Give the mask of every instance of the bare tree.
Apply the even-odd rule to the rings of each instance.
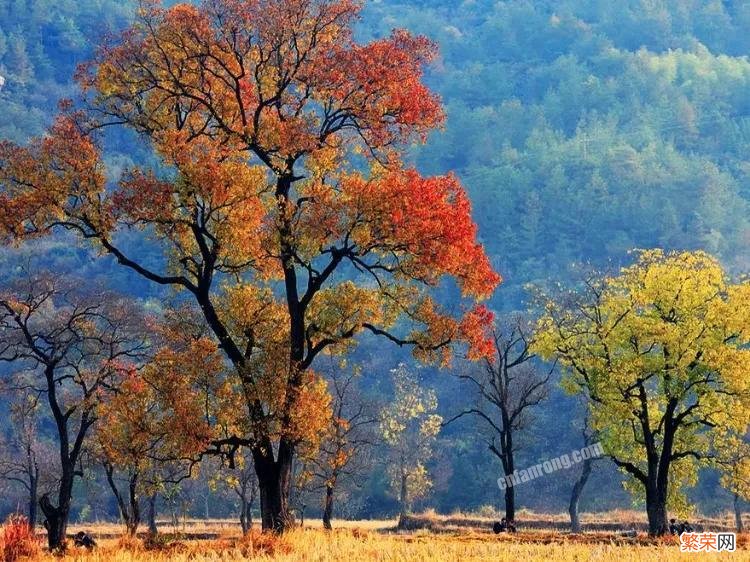
[[[571,532],[576,533],[580,533],[582,529],[579,514],[579,503],[583,490],[587,483],[592,471],[593,464],[597,457],[589,457],[583,460],[580,474],[573,486],[568,510],[571,523]],[[584,417],[582,431],[584,447],[592,445],[597,441],[597,432],[590,427],[590,418],[588,414]]]
[[[39,393],[23,386],[11,389],[3,388],[11,397],[9,434],[3,445],[0,454],[0,478],[23,488],[28,496],[28,521],[31,528],[35,528],[37,523],[37,504],[40,491],[46,492],[51,484],[49,478],[44,478],[52,472],[52,455],[49,445],[39,436]]]
[[[40,276],[28,275],[0,294],[0,361],[13,362],[23,366],[27,376],[32,376],[32,388],[45,396],[55,425],[59,457],[59,478],[57,488],[57,505],[52,504],[49,494],[42,494],[39,504],[44,514],[50,550],[64,548],[74,482],[83,473],[77,467],[84,449],[87,437],[97,418],[97,406],[109,389],[114,386],[121,371],[128,362],[135,360],[143,353],[146,344],[135,328],[137,315],[127,302],[109,293],[83,290],[87,283],[48,275]]]
[[[258,494],[258,479],[251,462],[244,465],[236,467],[235,471],[236,475],[231,487],[239,499],[240,505],[240,514],[239,518],[243,534],[248,533],[252,527],[252,507]]]
[[[309,468],[316,483],[316,487],[324,490],[324,496],[322,520],[325,529],[331,530],[337,489],[340,485],[347,482],[360,485],[359,479],[365,466],[366,452],[376,444],[378,416],[376,406],[363,398],[356,384],[361,374],[358,368],[342,369],[332,364],[329,377],[329,388],[333,396],[332,413],[327,433],[322,442],[318,454],[312,458]]]
[[[535,362],[535,357],[530,351],[530,342],[531,327],[524,317],[517,315],[496,324],[493,333],[496,355],[491,359],[486,359],[482,368],[472,372],[456,375],[461,379],[470,382],[477,392],[476,404],[448,420],[446,424],[468,415],[479,417],[489,432],[488,448],[501,462],[504,476],[511,476],[515,470],[515,455],[519,448],[517,441],[518,434],[529,425],[530,410],[548,397],[549,383],[554,368],[543,372]],[[504,492],[506,518],[511,521],[515,519],[515,490],[513,486],[507,485]]]

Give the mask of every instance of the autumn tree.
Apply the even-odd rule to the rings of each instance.
[[[146,390],[145,385],[135,372],[130,372],[118,386],[116,394],[100,406],[98,413],[101,422],[96,431],[96,455],[104,470],[107,482],[116,499],[119,512],[129,535],[134,536],[140,523],[141,513],[140,495],[145,493],[143,479],[152,468],[151,454],[159,445],[165,435],[156,428],[159,404]],[[117,481],[121,479],[125,481],[127,491],[123,493]]]
[[[586,395],[591,412],[592,428],[599,432],[603,446],[617,466],[630,476],[629,487],[645,498],[650,534],[657,535],[668,533],[667,509],[684,506],[683,487],[695,481],[698,469],[712,459],[711,442],[720,427],[744,434],[748,427],[750,408],[749,378],[750,351],[745,347],[750,340],[750,282],[731,283],[717,260],[702,252],[667,253],[654,250],[641,252],[635,264],[622,270],[620,275],[588,278],[583,289],[546,301],[546,312],[538,327],[535,349],[545,357],[558,359],[566,371],[565,386],[569,391]]]
[[[399,502],[400,514],[399,526],[402,526],[415,501],[426,495],[430,490],[432,483],[425,463],[433,457],[436,438],[441,429],[442,417],[435,413],[438,405],[434,390],[424,388],[414,373],[408,370],[404,363],[391,371],[394,388],[394,398],[391,404],[382,410],[380,423],[383,440],[388,448],[387,471],[390,485]]]
[[[473,358],[490,352],[485,331],[491,315],[474,301],[490,296],[499,281],[478,241],[466,194],[455,176],[425,177],[402,163],[404,148],[444,122],[439,100],[422,82],[423,67],[436,55],[433,43],[402,30],[362,46],[354,41],[352,27],[361,5],[353,0],[206,0],[198,6],[178,4],[166,9],[154,1],[142,1],[135,23],[113,44],[104,45],[77,76],[87,98],[85,111],[61,116],[46,135],[24,147],[0,144],[0,227],[9,240],[41,235],[57,227],[71,229],[145,279],[177,289],[198,308],[234,373],[233,389],[244,405],[237,433],[213,440],[212,449],[230,456],[241,447],[250,447],[259,481],[263,529],[286,530],[291,520],[288,505],[294,455],[299,444],[323,430],[328,397],[313,364],[322,351],[338,354],[350,351],[358,335],[369,332],[414,349],[418,359],[448,361],[451,343],[467,345]],[[139,134],[161,162],[154,170],[132,168],[109,190],[96,132],[106,125],[124,127]],[[164,249],[165,262],[160,265],[118,245],[118,231],[142,230]],[[457,317],[442,309],[428,293],[445,278],[454,279],[464,298]]]
[[[208,427],[202,415],[201,398],[186,382],[185,370],[179,372],[180,380],[173,381],[175,356],[162,350],[148,363],[125,374],[109,398],[101,403],[97,413],[100,421],[97,428],[97,456],[104,469],[108,484],[116,500],[120,514],[129,535],[134,536],[142,519],[142,500],[157,494],[166,481],[175,482],[190,477],[193,466],[191,459],[198,455],[208,444]],[[184,357],[184,363],[197,361],[196,356]],[[125,484],[124,492],[119,481]],[[189,430],[186,424],[194,424]]]
[[[482,366],[478,370],[457,374],[458,378],[469,382],[476,393],[477,401],[471,408],[466,409],[450,419],[447,424],[464,416],[475,416],[489,430],[488,449],[500,460],[504,476],[511,476],[516,469],[515,456],[520,447],[519,434],[530,424],[531,410],[548,397],[551,370],[542,370],[535,362],[535,356],[530,350],[533,329],[527,319],[517,315],[496,324],[493,330],[494,356],[485,358]],[[505,516],[510,521],[515,520],[515,488],[507,485],[504,490]]]
[[[721,473],[721,485],[733,495],[733,508],[735,520],[735,526],[738,533],[744,532],[743,515],[743,502],[750,501],[750,442],[747,434],[743,435],[729,432],[721,434],[715,441],[716,464]]]
[[[97,407],[112,386],[116,386],[121,373],[130,363],[139,359],[146,347],[137,313],[128,303],[112,294],[82,290],[83,283],[49,276],[26,276],[0,294],[0,361],[13,362],[34,376],[35,386],[44,394],[55,426],[59,459],[59,478],[54,506],[47,493],[40,497],[40,506],[44,515],[50,549],[64,548],[74,480],[82,474],[77,467],[97,417]]]
[[[331,415],[319,448],[311,457],[308,470],[311,476],[324,492],[322,521],[325,529],[331,529],[336,497],[342,485],[348,483],[356,484],[368,459],[368,454],[377,441],[377,431],[378,417],[374,404],[363,397],[357,384],[361,376],[361,368],[331,365],[328,376],[329,388],[333,398]]]

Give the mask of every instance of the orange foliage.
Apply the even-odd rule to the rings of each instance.
[[[129,169],[111,190],[105,190],[104,167],[96,140],[83,125],[94,116],[72,113],[60,118],[46,136],[24,147],[0,144],[0,229],[5,237],[19,239],[62,224],[93,240],[127,266],[151,280],[188,291],[199,306],[208,329],[194,340],[181,340],[182,353],[167,344],[151,367],[173,397],[174,428],[190,433],[198,410],[181,385],[206,386],[216,399],[207,418],[226,435],[240,434],[314,442],[323,426],[310,420],[325,418],[329,400],[311,369],[318,353],[347,353],[360,333],[369,331],[414,348],[419,359],[449,362],[451,342],[466,345],[473,359],[489,354],[491,314],[475,302],[489,297],[500,281],[478,240],[468,198],[456,176],[425,177],[401,164],[405,144],[422,140],[445,120],[439,99],[423,84],[423,68],[437,53],[431,41],[397,29],[391,36],[362,45],[355,42],[351,28],[362,6],[354,0],[207,0],[198,6],[178,4],[166,9],[154,0],[142,3],[136,23],[114,44],[101,47],[92,63],[82,66],[77,77],[92,107],[143,136],[163,163],[158,171]],[[169,262],[153,270],[118,248],[113,234],[120,228],[143,228],[160,243]],[[447,278],[456,281],[464,297],[459,318],[442,310],[429,298],[429,290]],[[341,270],[357,273],[350,281],[341,282]],[[235,376],[224,373],[227,358]],[[200,430],[191,447],[206,438]]]
[[[0,536],[0,561],[5,562],[15,562],[25,559],[35,559],[40,555],[41,551],[39,542],[25,517],[20,515],[11,515],[3,526]]]

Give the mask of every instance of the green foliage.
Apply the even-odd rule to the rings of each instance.
[[[0,138],[21,141],[32,135],[41,133],[49,122],[59,99],[75,97],[75,91],[71,78],[77,66],[92,55],[92,46],[107,34],[122,27],[132,14],[136,2],[113,0],[8,0],[0,3],[0,74],[7,80],[0,94]]]
[[[750,47],[746,30],[750,9],[731,3],[674,0],[661,2],[586,0],[541,1],[511,0],[492,3],[480,1],[460,5],[448,1],[371,3],[367,29],[374,25],[378,34],[396,24],[427,33],[440,42],[443,59],[431,76],[435,87],[445,98],[449,119],[447,130],[413,155],[420,165],[432,171],[457,169],[469,190],[484,241],[506,283],[496,298],[511,309],[523,298],[523,284],[552,277],[567,279],[569,263],[590,260],[597,264],[621,260],[628,249],[650,247],[705,250],[719,256],[731,271],[747,271],[750,258],[748,210],[750,135],[750,62],[743,57]]]

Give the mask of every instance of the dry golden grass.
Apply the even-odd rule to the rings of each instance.
[[[570,539],[548,544],[528,541],[526,536],[500,537],[478,533],[434,535],[422,532],[406,535],[388,534],[352,529],[341,529],[329,533],[316,529],[306,529],[292,532],[282,538],[256,536],[248,540],[224,539],[175,544],[160,550],[147,550],[141,545],[136,548],[129,544],[127,550],[120,547],[116,539],[106,540],[94,553],[71,551],[65,560],[87,562],[146,562],[231,561],[318,562],[361,561],[418,562],[491,560],[495,561],[542,560],[569,562],[591,560],[626,562],[644,561],[663,562],[695,560],[697,555],[681,555],[675,540],[646,545],[606,544],[586,544]],[[750,551],[744,550],[733,555],[701,555],[696,558],[704,561],[733,560],[750,561]],[[50,555],[39,559],[47,562],[58,560]]]
[[[636,539],[624,537],[615,532],[590,532],[579,535],[571,535],[554,529],[565,518],[524,512],[522,521],[550,522],[547,529],[525,529],[516,534],[493,535],[488,529],[493,517],[491,513],[477,515],[457,513],[446,516],[428,513],[420,517],[431,521],[438,531],[423,529],[402,533],[394,532],[394,520],[364,521],[337,521],[333,532],[324,532],[317,521],[307,520],[305,528],[296,530],[281,537],[264,535],[255,530],[247,537],[240,537],[236,522],[219,520],[185,522],[178,530],[188,534],[163,535],[156,544],[148,544],[140,539],[123,539],[120,526],[111,524],[75,526],[70,531],[87,530],[99,538],[99,547],[91,552],[70,548],[63,560],[89,562],[186,562],[217,561],[330,562],[405,561],[424,562],[489,560],[496,561],[542,560],[552,562],[606,561],[611,562],[664,562],[696,560],[707,561],[729,560],[750,561],[750,534],[740,537],[740,550],[733,554],[680,554],[676,537],[653,541],[641,533]],[[625,527],[641,521],[642,516],[634,511],[608,514],[585,515],[584,522],[614,521]],[[62,560],[46,553],[34,559],[40,562],[54,562]],[[161,525],[165,532],[170,531],[170,525]]]

